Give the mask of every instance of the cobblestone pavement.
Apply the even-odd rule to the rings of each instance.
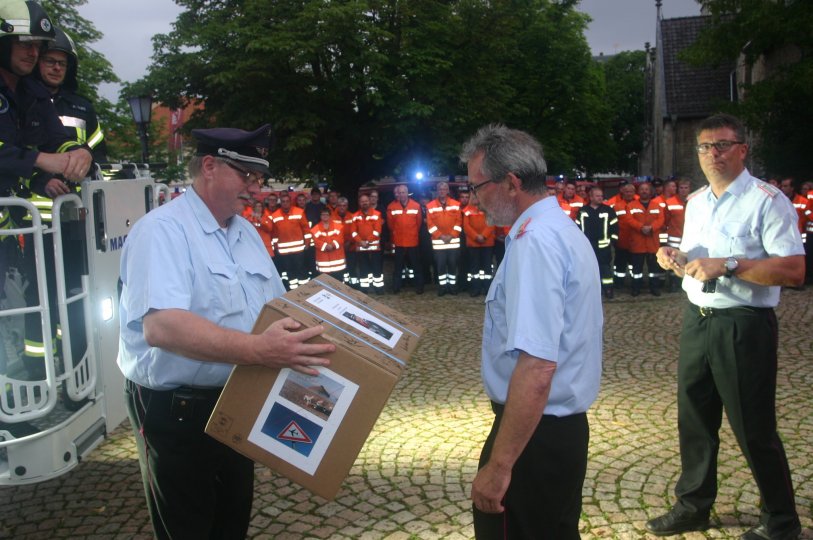
[[[468,494],[481,446],[493,418],[479,380],[479,341],[482,324],[482,299],[465,296],[437,298],[430,287],[422,297],[410,292],[383,297],[384,302],[412,315],[429,330],[334,502],[318,498],[262,467],[257,468],[256,496],[250,538],[391,539],[473,538]],[[592,431],[581,528],[583,539],[645,539],[644,522],[668,509],[679,468],[676,428],[675,377],[679,319],[684,300],[682,294],[633,298],[622,294],[606,305],[604,374],[601,395],[589,414]],[[78,467],[63,477],[35,485],[0,488],[0,538],[151,538],[132,436],[127,425],[120,427]],[[777,402],[779,425],[790,461],[806,540],[813,539],[813,453],[809,450],[813,435],[813,334],[813,289],[784,292],[779,312],[781,349]],[[686,534],[684,539],[735,538],[758,521],[758,492],[728,427],[723,428],[719,464],[720,492],[712,519],[714,528],[702,533]]]

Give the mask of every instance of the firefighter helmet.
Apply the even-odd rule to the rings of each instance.
[[[46,43],[42,50],[42,54],[52,51],[60,51],[66,54],[68,64],[66,70],[65,79],[61,85],[72,91],[76,91],[78,84],[78,56],[76,47],[74,42],[63,30],[58,27],[54,27],[55,35],[55,39]],[[37,74],[39,77],[39,70]]]
[[[0,37],[17,36],[22,40],[40,40],[51,41],[55,39],[54,27],[50,19],[42,7],[37,3],[31,0],[0,0]]]

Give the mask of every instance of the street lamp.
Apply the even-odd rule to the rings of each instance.
[[[127,99],[130,106],[133,118],[138,128],[142,149],[142,159],[143,163],[148,163],[149,154],[148,143],[148,129],[151,119],[152,97],[148,95],[132,97]]]

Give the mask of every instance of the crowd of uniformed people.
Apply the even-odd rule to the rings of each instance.
[[[448,182],[439,182],[434,188],[437,196],[433,199],[420,194],[416,199],[410,196],[406,183],[397,185],[394,190],[394,199],[388,206],[381,203],[376,189],[361,191],[354,201],[355,212],[350,210],[350,201],[335,190],[324,192],[315,187],[310,193],[281,192],[263,193],[264,200],[247,200],[243,216],[255,225],[276,265],[287,288],[294,289],[320,273],[327,273],[362,291],[380,295],[385,289],[383,254],[393,254],[393,271],[388,279],[390,292],[398,293],[407,283],[419,294],[423,293],[425,285],[434,280],[438,295],[455,294],[464,289],[474,296],[485,292],[492,277],[496,254],[498,262],[507,228],[489,225],[474,193],[464,186],[452,197]]]
[[[433,198],[424,190],[411,194],[407,184],[395,184],[393,201],[388,205],[379,204],[379,190],[364,188],[353,202],[335,190],[312,189],[310,193],[290,191],[260,193],[264,198],[247,201],[243,216],[256,226],[288,289],[298,287],[319,273],[327,273],[362,291],[381,295],[386,289],[397,294],[407,282],[420,294],[428,283],[434,283],[439,296],[466,291],[472,296],[484,294],[503,253],[506,227],[492,227],[479,207],[475,186],[453,182],[455,193],[449,183],[441,181],[434,186]],[[655,296],[679,290],[679,280],[659,268],[655,256],[659,246],[679,247],[682,237],[685,206],[693,188],[690,178],[673,178],[665,180],[619,181],[610,197],[599,184],[581,180],[550,180],[548,190],[565,213],[574,220],[591,242],[600,266],[603,295],[610,300],[617,290],[627,287],[631,296],[638,296],[645,287]],[[790,198],[799,215],[799,227],[804,239],[813,226],[813,182],[798,184],[789,177],[775,184]],[[383,254],[393,254],[392,272],[385,281]]]

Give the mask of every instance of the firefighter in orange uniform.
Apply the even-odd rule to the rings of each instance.
[[[667,200],[675,196],[676,190],[676,182],[672,178],[662,182],[660,193],[656,195],[652,198],[652,202],[660,208],[660,212],[663,217],[663,224],[658,233],[659,242],[661,246],[668,245],[668,235],[667,231],[670,217],[668,210]],[[653,181],[653,188],[656,182]]]
[[[381,247],[381,233],[383,225],[383,220],[380,212],[371,206],[370,198],[366,195],[360,195],[358,199],[359,209],[354,215],[352,237],[355,249],[359,274],[359,283],[362,291],[382,294],[384,285],[383,274],[383,265]]]
[[[487,292],[493,276],[492,258],[495,241],[495,226],[488,224],[485,213],[481,211],[476,193],[471,192],[469,205],[463,209],[463,223],[468,251],[468,265],[469,294],[473,297]]]
[[[293,290],[309,281],[304,255],[305,247],[311,243],[311,235],[306,217],[303,210],[292,206],[291,197],[287,192],[280,195],[280,208],[275,211],[271,217],[273,224],[273,240],[277,255],[275,263],[287,290]]]
[[[625,182],[620,187],[619,193],[614,197],[610,199],[607,203],[616,213],[619,224],[618,239],[615,248],[613,267],[614,275],[614,289],[617,290],[623,288],[627,273],[632,274],[631,249],[631,238],[632,234],[628,223],[626,219],[628,213],[627,206],[635,201],[636,194],[634,185]]]
[[[795,188],[795,183],[793,178],[786,178],[780,181],[780,188],[784,195],[788,197],[797,213],[798,217],[798,226],[804,243],[806,240],[806,221],[807,223],[806,212],[808,203],[808,199],[796,193]]]
[[[586,201],[576,194],[576,185],[574,181],[569,181],[564,184],[560,193],[557,197],[558,203],[565,213],[575,221],[579,211],[584,205]]]
[[[270,216],[261,201],[256,201],[253,206],[253,211],[248,219],[256,228],[270,256],[274,257],[273,240],[272,232],[273,230],[273,223]]]
[[[392,292],[396,294],[401,290],[405,263],[409,264],[410,276],[414,281],[417,294],[423,294],[423,275],[419,258],[419,232],[422,221],[421,206],[409,197],[407,185],[398,185],[394,191],[396,200],[389,204],[387,208],[387,223],[394,246],[394,264]]]
[[[660,246],[658,233],[663,223],[663,216],[658,205],[652,200],[653,190],[651,183],[646,182],[639,185],[638,192],[639,200],[630,202],[626,206],[626,212],[621,220],[625,223],[630,236],[629,250],[631,254],[632,272],[632,296],[639,295],[643,280],[643,266],[647,266],[649,284],[651,295],[660,296],[662,273],[656,261],[656,254]]]
[[[449,196],[449,187],[447,182],[439,182],[436,186],[437,198],[427,203],[427,221],[428,231],[432,238],[432,245],[438,282],[438,297],[447,294],[457,294],[456,282],[460,248],[460,235],[463,229],[462,216],[460,203]]]
[[[667,246],[678,249],[682,240],[685,214],[685,207],[691,188],[691,180],[683,178],[676,182],[677,190],[675,195],[669,198],[666,202],[666,208],[667,222],[666,226],[667,242]],[[670,271],[666,276],[668,292],[678,292],[681,280]]]
[[[311,232],[315,249],[315,263],[317,273],[328,273],[337,279],[342,280],[346,266],[344,243],[344,227],[333,219],[329,208],[323,208],[320,213],[320,222],[311,228]]]
[[[346,267],[342,278],[343,282],[354,288],[359,288],[359,283],[357,270],[356,266],[355,247],[352,242],[352,234],[354,227],[354,213],[348,211],[350,201],[345,197],[341,196],[336,199],[336,206],[331,214],[331,218],[336,224],[340,225],[343,231],[344,250],[346,259]]]

